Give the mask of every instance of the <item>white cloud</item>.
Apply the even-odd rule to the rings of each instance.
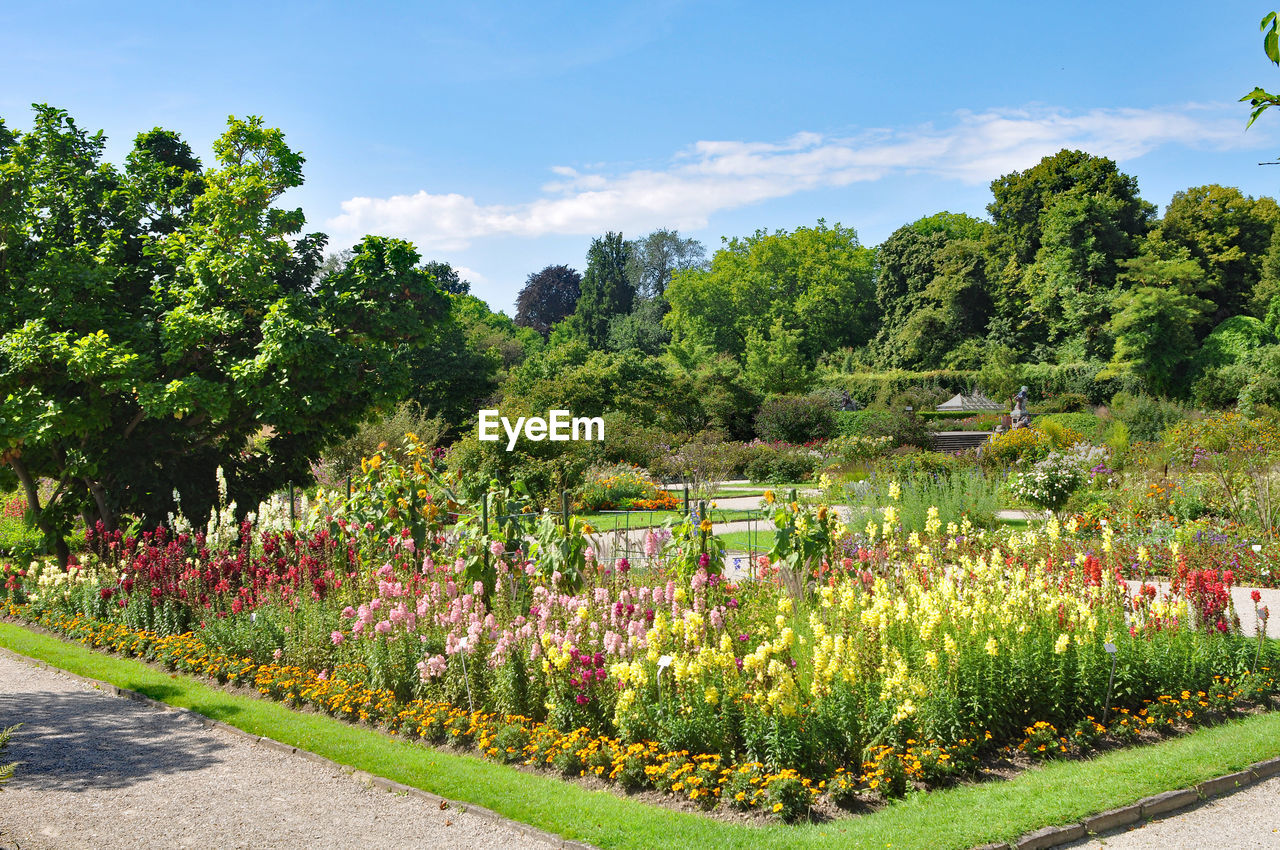
[[[1138,157],[1164,144],[1224,149],[1264,141],[1259,133],[1246,139],[1238,108],[1190,104],[1168,109],[1099,109],[1083,112],[1044,107],[958,113],[950,126],[940,128],[927,124],[901,130],[879,129],[844,138],[802,131],[781,142],[698,141],[671,157],[664,167],[610,173],[606,166],[579,167],[551,166],[555,179],[542,187],[542,197],[517,203],[480,204],[475,198],[455,193],[435,194],[425,191],[385,198],[356,197],[341,203],[342,213],[327,222],[332,230],[350,235],[372,232],[408,237],[425,249],[458,250],[481,237],[507,235],[534,237],[552,234],[592,235],[608,229],[636,232],[662,226],[694,231],[706,226],[713,213],[813,189],[839,187],[898,175],[923,173],[980,185],[1010,171],[1027,167],[1065,146],[1124,161]]]

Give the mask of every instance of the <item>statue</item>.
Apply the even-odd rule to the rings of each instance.
[[[1027,386],[1022,386],[1019,392],[1014,396],[1012,405],[1011,416],[1011,425],[1012,429],[1017,429],[1030,427],[1030,415],[1027,409],[1027,400],[1029,390]]]

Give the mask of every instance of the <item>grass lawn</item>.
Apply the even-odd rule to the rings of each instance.
[[[661,526],[668,518],[683,518],[683,511],[632,511],[630,512],[588,512],[575,515],[586,521],[597,531],[601,532]],[[750,518],[750,512],[745,510],[728,510],[714,509],[710,511],[713,522],[726,522]]]
[[[347,765],[457,800],[485,806],[511,818],[610,850],[712,846],[718,849],[825,847],[969,848],[986,842],[1009,839],[1043,826],[1064,823],[1162,791],[1182,788],[1280,754],[1280,713],[1251,716],[1155,745],[1109,753],[1087,762],[1054,762],[1011,779],[911,796],[877,813],[824,824],[758,827],[733,824],[644,804],[608,792],[593,791],[543,775],[533,775],[475,758],[433,750],[317,714],[294,712],[281,704],[228,693],[199,680],[169,673],[132,660],[106,655],[7,623],[0,623],[0,645],[72,672],[103,680],[321,755]]]
[[[726,550],[733,552],[746,552],[750,551],[767,552],[774,546],[775,532],[770,529],[761,529],[752,534],[746,531],[739,531],[716,535],[724,544]]]

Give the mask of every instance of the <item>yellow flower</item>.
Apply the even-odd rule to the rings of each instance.
[[[998,656],[999,646],[995,636],[990,636],[985,645],[985,650],[987,654],[993,657]]]
[[[712,522],[708,519],[703,519],[699,525],[699,530],[705,533],[709,533],[712,530],[713,526]]]
[[[772,490],[766,490],[763,495],[764,500],[769,504],[774,504],[776,500],[776,496]]]

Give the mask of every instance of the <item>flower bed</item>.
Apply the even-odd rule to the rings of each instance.
[[[577,526],[546,535],[531,557],[492,540],[485,574],[467,539],[429,538],[420,550],[405,533],[383,539],[338,517],[310,533],[255,534],[244,526],[231,547],[209,552],[202,535],[97,536],[99,554],[64,571],[45,565],[8,573],[4,592],[22,615],[90,642],[258,689],[260,693],[438,743],[477,746],[487,757],[612,781],[627,789],[653,788],[706,807],[724,803],[796,818],[821,796],[837,804],[946,783],[1005,751],[1035,758],[1090,751],[1104,735],[1114,743],[1172,722],[1199,722],[1272,697],[1276,643],[1239,635],[1224,589],[1233,577],[1175,553],[1169,590],[1132,593],[1121,579],[1126,562],[1106,529],[1098,553],[1081,553],[1069,526],[997,536],[932,516],[923,534],[901,535],[892,505],[856,534],[825,508],[775,503],[778,546],[758,567],[765,581],[735,585],[715,573],[702,526],[678,528],[640,564],[595,562]],[[1109,695],[1110,643],[1116,645],[1114,687]],[[1105,730],[1094,719],[1112,712]]]

